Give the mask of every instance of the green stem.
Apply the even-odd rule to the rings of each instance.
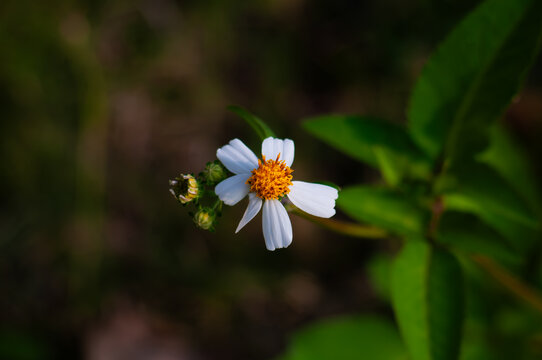
[[[218,211],[221,211],[222,209],[222,204],[223,202],[219,199],[217,199],[214,204],[212,208],[212,210],[217,210],[218,207]]]
[[[389,237],[389,233],[382,229],[371,226],[365,226],[354,223],[323,218],[310,215],[300,210],[292,205],[287,205],[287,210],[295,214],[312,222],[320,225],[325,228],[338,233],[349,236],[356,237],[374,239],[380,239]]]

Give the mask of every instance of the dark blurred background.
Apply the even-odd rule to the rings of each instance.
[[[234,236],[245,205],[228,208],[214,234],[196,229],[186,211],[168,194],[168,179],[183,173],[197,173],[215,157],[215,150],[236,136],[258,151],[260,141],[243,122],[226,111],[227,104],[243,105],[267,121],[279,136],[296,140],[295,170],[297,179],[333,181],[341,186],[378,180],[376,173],[311,138],[300,126],[302,118],[329,112],[368,114],[403,123],[410,90],[429,54],[447,33],[478,1],[407,1],[401,0],[343,1],[272,0],[247,1],[101,0],[5,1],[0,2],[0,359],[270,359],[282,353],[292,332],[314,320],[337,314],[376,312],[389,317],[391,312],[370,283],[366,268],[373,254],[390,245],[338,236],[300,218],[293,218],[294,242],[287,250],[266,251],[259,218]],[[540,175],[542,120],[542,62],[538,60],[522,93],[505,117],[506,125],[530,155]]]

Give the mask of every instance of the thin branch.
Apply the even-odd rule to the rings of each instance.
[[[522,300],[542,314],[542,296],[539,292],[523,282],[513,275],[500,265],[490,258],[482,255],[474,255],[470,257],[476,263],[506,289],[518,298]]]
[[[371,226],[365,226],[355,223],[324,218],[316,217],[301,211],[292,205],[287,205],[288,211],[330,230],[345,235],[355,237],[375,239],[380,239],[388,237],[389,233],[382,229]]]

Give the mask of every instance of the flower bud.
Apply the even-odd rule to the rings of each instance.
[[[208,208],[201,208],[201,209],[197,211],[193,218],[194,221],[196,225],[200,228],[205,230],[209,230],[212,229],[215,219],[216,216],[213,210]]]
[[[226,171],[222,164],[218,161],[208,162],[203,172],[204,177],[209,184],[214,184],[219,182],[225,179],[227,175]]]
[[[185,204],[197,198],[199,194],[199,190],[198,183],[194,177],[190,174],[186,175],[182,174],[178,177],[173,180],[169,180],[170,188],[170,192],[174,197],[176,199],[183,204]]]

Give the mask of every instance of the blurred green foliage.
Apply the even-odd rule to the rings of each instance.
[[[472,340],[468,325],[471,312],[464,313],[465,291],[463,272],[468,272],[458,264],[473,261],[497,280],[501,285],[540,312],[542,308],[542,297],[532,276],[523,276],[535,267],[540,272],[541,230],[538,192],[528,161],[498,123],[521,86],[542,45],[542,3],[538,1],[486,0],[455,27],[427,62],[414,88],[408,109],[408,124],[405,130],[369,118],[331,115],[308,119],[304,126],[315,136],[344,153],[378,168],[387,186],[356,185],[344,188],[336,204],[354,220],[377,226],[402,237],[405,243],[394,261],[389,278],[394,312],[403,339],[413,360],[432,360],[480,358],[507,358],[509,343],[495,344]],[[533,359],[540,355],[537,337],[542,328],[537,327],[528,335],[533,343],[526,347],[522,358]],[[378,291],[386,296],[382,260],[381,256],[371,276]],[[488,313],[497,317],[510,311],[507,306],[497,305]],[[489,337],[492,325],[488,322],[481,322],[482,333]],[[424,176],[417,176],[420,160],[425,163]],[[494,300],[485,297],[478,300],[483,304]],[[527,315],[516,309],[517,319]],[[504,348],[494,353],[487,349]]]
[[[401,340],[392,324],[377,317],[371,316],[353,316],[349,317],[327,319],[311,325],[298,331],[292,338],[290,347],[280,360],[298,360],[321,359],[351,359],[370,358],[376,360],[404,360],[408,358]]]

